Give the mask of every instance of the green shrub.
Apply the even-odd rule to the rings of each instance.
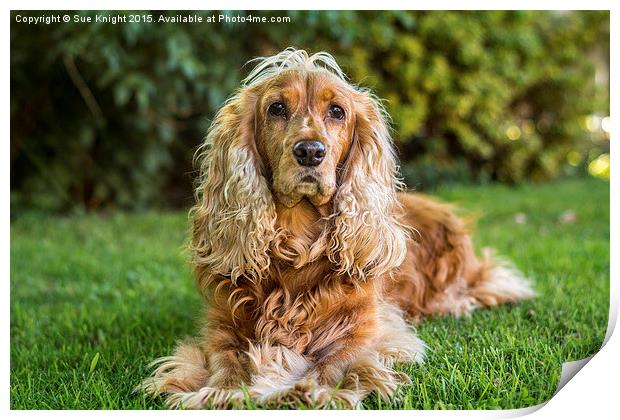
[[[204,135],[209,119],[248,71],[240,66],[254,56],[270,54],[289,46],[332,52],[353,80],[374,88],[386,101],[392,115],[405,178],[413,188],[427,188],[438,182],[499,180],[512,182],[547,179],[563,172],[570,151],[585,157],[595,145],[582,121],[595,111],[608,115],[608,85],[595,86],[592,55],[609,51],[609,12],[434,12],[288,12],[292,23],[254,24],[76,24],[26,25],[15,22],[14,16],[29,12],[12,12],[11,35],[11,186],[13,207],[34,206],[51,209],[88,208],[139,208],[172,204],[185,205],[191,201],[192,154]],[[94,16],[96,12],[79,12],[85,16]],[[269,18],[281,13],[261,13]],[[206,17],[213,12],[197,12]]]

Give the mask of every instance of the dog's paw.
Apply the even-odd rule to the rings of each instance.
[[[220,409],[243,408],[245,399],[245,395],[242,389],[225,389],[206,386],[197,391],[191,392],[183,392],[170,394],[166,400],[166,404],[169,408],[180,409]]]
[[[361,393],[355,391],[350,389],[344,389],[321,384],[317,380],[317,375],[308,375],[299,380],[291,387],[285,390],[281,390],[278,394],[272,394],[267,397],[257,398],[260,403],[269,407],[280,407],[284,406],[294,408],[304,407],[312,409],[325,409],[334,408],[349,409],[360,408],[362,397]]]

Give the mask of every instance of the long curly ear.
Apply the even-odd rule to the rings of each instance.
[[[258,97],[245,87],[227,102],[217,113],[198,157],[201,171],[196,192],[197,205],[192,209],[192,236],[190,245],[198,286],[202,291],[217,275],[230,278],[234,285],[242,277],[256,283],[263,277],[270,263],[268,252],[270,242],[274,236],[276,215],[275,206],[266,180],[262,174],[262,165],[255,144],[255,111]]]
[[[335,198],[335,224],[327,254],[330,260],[338,266],[340,273],[365,278],[380,276],[399,266],[405,258],[406,252],[407,229],[397,221],[400,208],[395,191],[402,185],[397,177],[397,166],[395,154],[386,120],[387,116],[379,101],[368,91],[357,91],[355,102],[356,106],[354,135],[349,156],[344,168],[340,187]]]

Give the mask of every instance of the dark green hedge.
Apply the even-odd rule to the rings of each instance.
[[[569,152],[577,152],[585,164],[595,140],[583,121],[595,111],[608,116],[608,86],[594,84],[595,59],[609,60],[609,12],[288,12],[292,23],[248,24],[76,24],[27,25],[15,22],[16,15],[41,15],[35,12],[11,12],[11,189],[13,209],[31,205],[55,210],[82,206],[89,209],[185,205],[191,201],[192,153],[204,135],[210,117],[249,70],[240,66],[254,56],[270,54],[288,46],[332,52],[354,81],[377,89],[393,117],[405,177],[411,187],[424,188],[445,180],[469,181],[496,180],[513,182],[551,178],[563,173]],[[260,13],[270,18],[281,13]],[[168,16],[188,12],[164,12]],[[80,12],[93,17],[96,12]],[[206,17],[214,12],[199,12]]]

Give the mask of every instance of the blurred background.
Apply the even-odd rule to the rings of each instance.
[[[11,215],[32,209],[51,212],[133,210],[187,207],[193,202],[192,183],[196,173],[192,165],[193,152],[203,139],[212,116],[251,68],[242,64],[254,57],[272,54],[288,46],[332,53],[352,80],[374,89],[385,102],[393,119],[403,178],[411,189],[427,191],[445,183],[540,182],[560,177],[597,177],[609,180],[609,12],[499,11],[309,12],[252,12],[253,16],[290,17],[290,22],[189,24],[169,23],[68,23],[30,25],[15,22],[15,15],[53,14],[49,12],[11,12]],[[220,12],[183,12],[149,12],[153,17],[197,14],[207,17]],[[222,12],[234,17],[251,12]],[[93,17],[97,12],[70,12]]]

